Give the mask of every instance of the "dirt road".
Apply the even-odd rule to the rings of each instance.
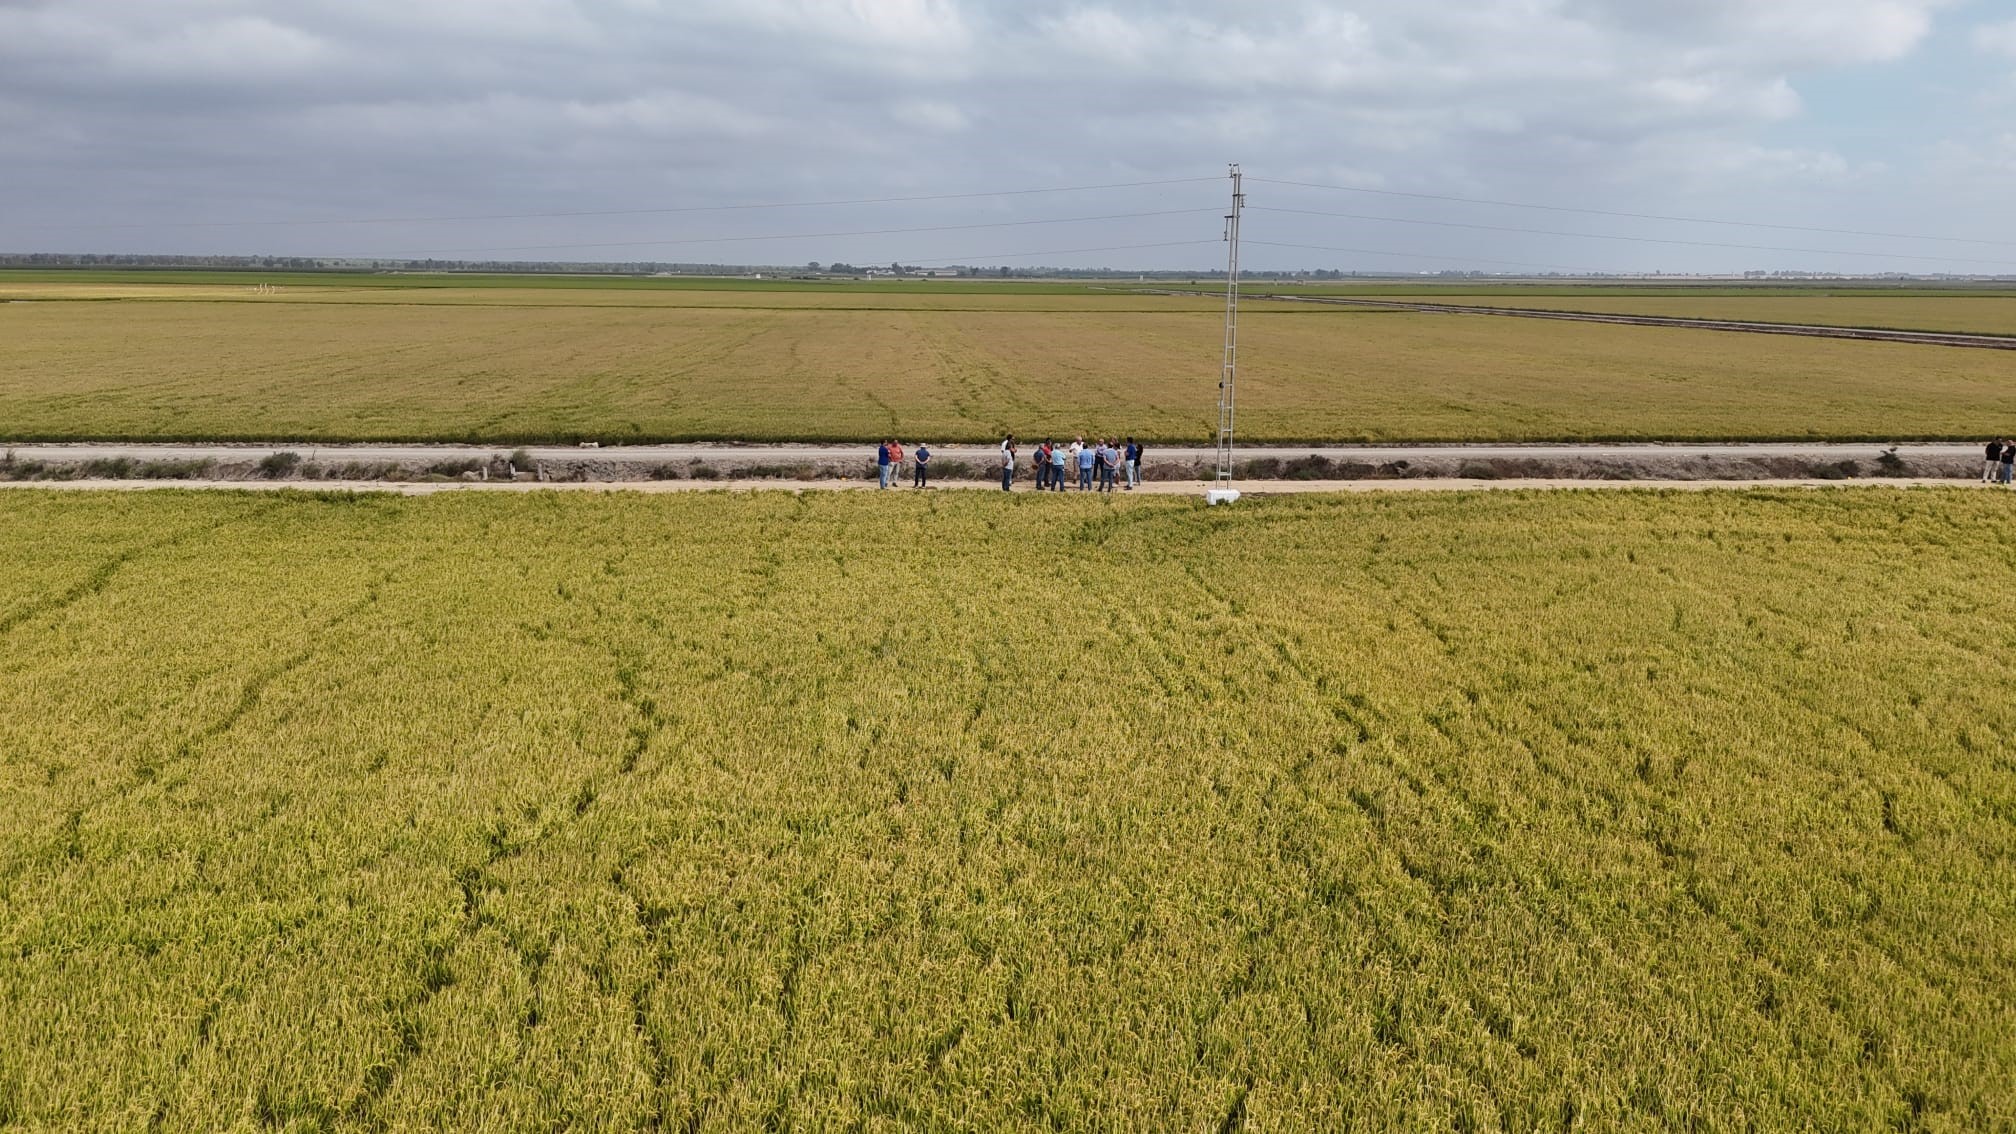
[[[2016,336],[1954,332],[1935,332],[1666,316],[1382,300],[1337,297],[1252,293],[1250,299],[1403,310],[1428,313],[1512,317],[1767,334],[1878,341],[1939,346],[2016,350]]]
[[[703,443],[621,446],[390,444],[318,445],[305,443],[181,444],[119,442],[31,443],[3,446],[16,460],[73,463],[104,460],[254,462],[280,452],[293,452],[308,461],[413,464],[490,459],[522,449],[533,461],[556,462],[592,460],[646,464],[701,462],[787,465],[799,462],[874,461],[875,440],[852,445]],[[1815,461],[1874,460],[1889,446],[1875,442],[1669,443],[1659,442],[1610,443],[1346,445],[1239,445],[1238,460],[1293,459],[1314,455],[1339,463],[1383,464],[1438,459],[1568,461],[1729,458],[1789,458]],[[1896,447],[1903,459],[1979,458],[1980,443],[1905,443]],[[998,453],[994,445],[933,445],[934,455],[943,460],[981,462]],[[1151,460],[1210,462],[1215,452],[1208,448],[1150,446]]]
[[[644,493],[786,491],[876,492],[875,484],[863,481],[755,479],[751,480],[533,483],[529,481],[451,482],[326,481],[300,482],[190,480],[85,480],[0,483],[0,489],[115,490],[183,489],[209,490],[370,492],[414,496],[464,492],[640,492]],[[2009,491],[1975,481],[1937,478],[1716,480],[1600,480],[1568,479],[1464,480],[1449,477],[1390,480],[1299,481],[1249,481],[1236,484],[1244,496],[1253,498],[1301,494],[1526,490],[1723,490],[1777,488],[1825,489],[1968,488]],[[1146,482],[1137,492],[1115,491],[1112,497],[1179,496],[1202,497],[1207,486],[1199,482]],[[998,483],[948,482],[922,491],[1001,492]],[[1026,478],[1013,491],[1017,496],[1032,493]],[[907,487],[887,490],[891,494],[920,492]]]

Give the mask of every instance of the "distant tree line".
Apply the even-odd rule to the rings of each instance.
[[[169,255],[121,253],[0,253],[0,268],[47,268],[198,269],[228,271],[347,272],[398,272],[730,277],[829,278],[945,277],[975,279],[1120,279],[1194,283],[1223,281],[1224,269],[1184,269],[1066,268],[1050,266],[964,265],[927,267],[893,262],[886,266],[859,266],[844,262],[812,262],[793,266],[666,262],[575,262],[208,255]],[[1360,279],[1558,279],[1647,278],[1644,273],[1515,273],[1450,270],[1430,272],[1360,271],[1327,268],[1286,271],[1241,270],[1241,279],[1279,282]],[[1848,278],[1990,282],[2010,280],[2010,275],[1913,274],[1892,273],[1864,276],[1778,271],[1743,273],[1749,279]]]
[[[797,266],[667,262],[582,262],[206,255],[169,255],[126,253],[0,253],[0,268],[76,268],[185,269],[318,272],[460,272],[534,274],[681,275],[735,277],[757,275],[795,277],[947,277],[977,279],[1132,279],[1199,281],[1224,279],[1223,269],[1148,270],[1116,268],[1063,268],[1050,266],[962,265],[927,267],[893,262],[885,266],[813,261]],[[1390,277],[1396,273],[1357,273],[1334,269],[1306,271],[1242,271],[1242,278],[1260,280],[1330,279]]]

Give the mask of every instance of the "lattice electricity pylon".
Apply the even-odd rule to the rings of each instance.
[[[1232,207],[1226,218],[1225,239],[1228,244],[1224,349],[1219,392],[1219,418],[1217,436],[1216,481],[1229,484],[1234,474],[1234,437],[1236,412],[1237,316],[1240,282],[1240,227],[1244,201],[1240,165],[1233,164],[1228,168],[1232,186]]]

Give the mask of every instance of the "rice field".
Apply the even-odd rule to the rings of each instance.
[[[1192,500],[1046,500],[975,493],[381,497],[298,494],[9,492],[0,508],[0,1125],[24,1129],[1008,1129],[2006,1129],[2016,1124],[2016,610],[2006,493],[1868,488],[1829,491],[1524,493],[1278,499],[1207,511]]]
[[[891,434],[943,443],[1019,435],[1120,433],[1165,443],[1203,443],[1212,435],[1222,338],[1217,300],[1057,285],[953,285],[878,292],[874,286],[449,286],[351,282],[257,294],[238,284],[102,279],[27,283],[0,278],[0,440],[627,442],[698,440],[856,441]],[[1256,442],[1824,439],[1879,441],[1971,437],[2016,429],[2016,352],[1261,304],[1242,317],[1241,435]],[[2013,299],[1924,299],[1954,312]]]

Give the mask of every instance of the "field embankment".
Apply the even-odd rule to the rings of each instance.
[[[2016,334],[1912,330],[1875,326],[1858,326],[1748,318],[1734,315],[1724,317],[1682,316],[1645,311],[1591,309],[1601,305],[1580,305],[1571,301],[1553,306],[1537,306],[1506,302],[1495,304],[1453,304],[1445,302],[1285,295],[1257,292],[1252,299],[1261,302],[1297,302],[1365,309],[1448,315],[1483,315],[1624,326],[1640,326],[1715,332],[1748,333],[1955,348],[2016,350]]]
[[[0,530],[0,1064],[0,1108],[25,1127],[302,1125],[547,1127],[947,1125],[1137,1128],[1516,1127],[2004,1128],[2016,1122],[2016,772],[2007,494],[1926,491],[1514,494],[1279,500],[1208,511],[1193,501],[912,495],[447,496],[18,492]]]
[[[99,443],[10,446],[0,450],[0,483],[110,480],[298,483],[461,480],[484,483],[633,483],[740,480],[816,482],[873,481],[878,476],[870,445],[685,444],[605,447],[396,445],[289,446]],[[1981,450],[1973,444],[1659,444],[1266,447],[1240,446],[1234,466],[1238,480],[1259,482],[1422,480],[1729,481],[1880,478],[1972,479],[1981,473]],[[1155,447],[1143,462],[1144,483],[1190,483],[1215,478],[1216,450]],[[997,446],[934,445],[933,479],[939,483],[999,481]],[[1017,478],[1025,489],[1034,483],[1034,444],[1023,444]]]
[[[1504,307],[1689,319],[2000,336],[2016,336],[2016,294],[1972,292],[1888,295],[1870,290],[1747,295],[1743,293],[1634,295],[1618,290],[1580,295],[1550,295],[1539,289],[1519,294],[1474,294],[1454,290],[1410,295],[1363,296],[1385,302],[1441,304],[1471,307]]]

